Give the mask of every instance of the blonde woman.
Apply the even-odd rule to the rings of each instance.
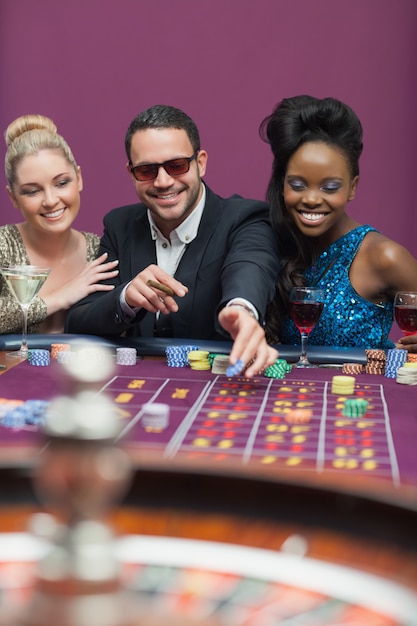
[[[28,333],[63,333],[66,311],[76,302],[94,291],[110,291],[113,287],[99,282],[117,275],[117,261],[106,262],[106,253],[96,258],[100,240],[97,235],[76,230],[72,226],[79,212],[82,181],[81,172],[66,141],[57,132],[56,126],[49,118],[39,115],[27,115],[18,118],[9,125],[5,134],[7,149],[5,167],[8,194],[15,208],[19,210],[23,218],[21,222],[0,227],[0,266],[29,264],[52,268],[50,275],[29,309],[28,322]],[[2,276],[0,282],[0,334],[19,333],[21,329],[21,309],[9,291]]]

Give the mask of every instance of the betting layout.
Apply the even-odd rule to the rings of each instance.
[[[416,482],[415,457],[416,435],[410,427],[417,398],[417,386],[402,385],[383,376],[363,374],[343,378],[353,380],[353,388],[348,390],[335,384],[334,372],[320,367],[305,372],[295,368],[278,378],[259,376],[250,380],[242,376],[215,375],[212,370],[193,370],[189,367],[170,367],[163,360],[141,360],[132,365],[118,365],[102,389],[113,398],[121,419],[122,438],[131,449],[151,448],[168,458],[181,454],[220,462],[228,457],[242,464],[250,462],[272,470],[289,468],[311,469],[381,477],[396,485]],[[36,445],[37,424],[27,424],[27,403],[34,399],[49,400],[58,394],[63,366],[56,360],[47,367],[34,367],[26,361],[12,368],[0,378],[0,395],[4,401],[21,403],[23,425],[15,429],[1,428],[1,439],[9,452],[2,450],[2,461],[13,455],[13,446],[23,450]],[[164,403],[169,406],[170,415],[161,428],[151,428],[144,418],[143,405]],[[349,401],[359,402],[366,406],[365,414],[346,416],[346,408]],[[36,416],[32,408],[30,412],[31,419]]]
[[[295,379],[291,373],[283,380],[276,379],[215,376],[206,373],[193,376],[180,370],[164,369],[142,365],[137,368],[135,376],[116,375],[103,389],[113,398],[121,417],[125,422],[121,435],[128,447],[160,449],[167,459],[187,452],[192,458],[207,456],[216,461],[232,456],[243,464],[249,461],[276,468],[314,468],[318,470],[339,470],[378,474],[390,479],[397,485],[400,481],[397,459],[390,428],[390,419],[382,388],[379,384],[356,380],[354,396],[367,402],[366,414],[358,419],[342,416],[346,398],[332,392],[330,381],[324,380]],[[152,428],[144,419],[145,411],[143,407],[153,403],[164,403],[170,406],[169,422],[164,426]],[[295,409],[309,416],[306,420],[293,419]]]

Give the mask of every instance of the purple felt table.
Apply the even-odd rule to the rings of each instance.
[[[284,380],[260,376],[250,380],[243,377],[214,376],[211,372],[168,367],[165,361],[144,359],[133,366],[118,366],[110,380],[102,388],[114,401],[120,420],[122,442],[135,456],[147,451],[160,455],[164,460],[180,457],[221,465],[231,459],[239,466],[257,466],[264,472],[281,472],[299,470],[382,479],[395,486],[417,484],[417,386],[402,385],[381,375],[356,374],[354,395],[368,400],[368,411],[362,419],[343,418],[342,411],[344,398],[331,393],[332,376],[341,375],[340,369],[320,368],[305,370],[293,369]],[[63,366],[54,361],[47,367],[35,367],[24,361],[0,376],[0,399],[51,399],[62,392]],[[40,449],[39,435],[33,427],[17,431],[0,427],[0,460],[10,459],[14,447],[20,451],[16,458],[21,462],[26,447],[28,456]],[[143,420],[143,404],[157,402],[167,403],[170,407],[169,425],[160,432],[145,428]],[[285,411],[299,407],[311,409],[312,417],[308,424],[288,424]]]

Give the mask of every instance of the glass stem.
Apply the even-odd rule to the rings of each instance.
[[[300,362],[304,363],[308,363],[307,354],[307,352],[308,334],[304,332],[301,332],[301,349]]]
[[[27,341],[27,331],[28,311],[28,307],[26,306],[22,306],[22,321],[23,319],[22,328],[22,342],[20,350],[20,352],[27,354],[28,350]]]

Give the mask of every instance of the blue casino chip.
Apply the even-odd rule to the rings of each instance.
[[[235,364],[229,366],[226,371],[226,375],[229,377],[232,377],[239,374],[242,370],[244,366],[244,362],[241,359],[237,360]]]
[[[45,421],[46,412],[49,405],[49,401],[32,399],[34,400],[28,400],[20,405],[13,407],[2,416],[1,423],[4,427],[14,429],[21,429],[28,425],[42,426]]]
[[[189,361],[188,356],[190,352],[195,349],[193,346],[185,345],[179,345],[175,346],[168,346],[165,351],[167,358],[167,365],[171,367],[186,367],[189,365]]]
[[[385,369],[385,378],[396,378],[397,370],[406,362],[408,353],[407,350],[401,349],[389,349],[387,352],[387,357]]]
[[[50,363],[50,354],[48,350],[42,349],[33,349],[28,351],[28,360],[30,365],[37,366],[48,366]]]

